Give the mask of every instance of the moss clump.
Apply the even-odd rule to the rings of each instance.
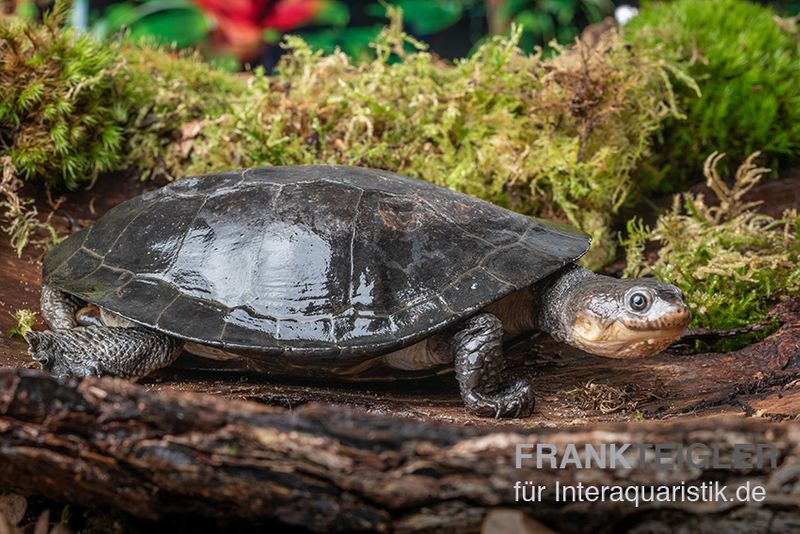
[[[518,32],[511,38],[492,38],[468,58],[451,65],[444,65],[393,24],[374,42],[375,60],[354,64],[344,53],[316,53],[300,38],[289,38],[276,77],[255,76],[249,93],[237,101],[233,112],[205,122],[186,171],[191,174],[242,166],[301,164],[328,162],[388,169],[462,191],[526,213],[567,220],[591,234],[596,245],[588,261],[595,267],[611,258],[614,244],[607,233],[614,215],[632,192],[631,171],[648,150],[650,137],[668,114],[674,113],[663,62],[625,47],[613,34],[597,48],[562,49],[559,56],[549,61],[522,53],[517,47]]]
[[[210,116],[218,116],[227,110],[227,99],[242,93],[247,84],[240,78],[218,70],[191,54],[179,54],[166,48],[137,44],[124,39],[111,45],[61,27],[68,8],[68,2],[57,2],[53,12],[46,15],[42,24],[10,19],[0,19],[0,146],[0,154],[9,156],[14,169],[24,179],[45,178],[50,187],[75,189],[92,183],[101,172],[136,166],[146,175],[174,170],[179,162],[165,160],[172,154],[167,147],[181,142],[181,128],[191,121]]]
[[[13,165],[23,178],[44,177],[50,185],[63,185],[72,189],[92,181],[99,172],[113,170],[119,163],[127,110],[121,102],[121,90],[114,80],[115,74],[114,53],[111,48],[86,36],[76,36],[71,30],[62,30],[57,26],[64,14],[64,4],[59,4],[56,11],[47,15],[42,25],[0,18],[0,146],[4,155],[10,156]]]
[[[217,118],[230,111],[230,102],[245,93],[248,83],[241,77],[218,69],[203,61],[197,53],[178,52],[162,46],[156,46],[126,40],[122,42],[117,58],[120,68],[118,79],[127,87],[129,105],[132,110],[125,125],[125,149],[122,164],[137,168],[143,178],[162,175],[170,179],[185,176],[182,167],[189,150],[196,121],[206,118]]]
[[[722,329],[733,329],[762,321],[771,307],[778,302],[800,294],[800,218],[795,210],[786,211],[780,219],[760,214],[755,210],[758,204],[745,202],[743,197],[769,169],[756,167],[753,162],[758,153],[751,155],[738,170],[731,187],[717,173],[717,164],[722,156],[715,153],[708,158],[704,167],[707,183],[718,199],[718,205],[710,206],[701,195],[687,193],[676,196],[672,210],[659,218],[653,231],[640,224],[628,225],[633,232],[627,241],[629,275],[641,274],[641,264],[636,261],[647,239],[656,239],[661,245],[656,262],[648,269],[658,278],[671,282],[682,289],[693,312],[692,327]]]
[[[686,109],[687,121],[668,121],[663,135],[656,167],[679,182],[690,176],[712,150],[719,150],[741,158],[759,148],[768,157],[770,165],[800,159],[800,61],[797,38],[782,30],[770,8],[741,0],[679,0],[669,3],[648,3],[626,28],[626,39],[637,46],[660,52],[666,60],[680,64],[698,81],[702,94],[700,98],[684,87],[679,92]]]
[[[17,336],[22,337],[33,328],[36,317],[36,312],[26,309],[20,309],[13,314],[17,324],[10,328],[6,335],[9,337]]]
[[[608,232],[618,208],[636,191],[629,173],[648,152],[651,137],[668,115],[677,115],[663,60],[621,43],[613,34],[594,48],[562,49],[557,57],[546,61],[518,49],[519,30],[512,38],[492,38],[469,58],[452,65],[443,64],[401,30],[399,11],[392,10],[392,23],[373,44],[375,59],[355,64],[342,53],[327,55],[314,51],[299,38],[290,38],[276,77],[256,73],[248,79],[215,70],[195,57],[181,57],[169,51],[123,42],[109,46],[58,28],[58,15],[40,26],[0,22],[10,40],[1,51],[8,97],[4,100],[2,156],[9,152],[13,165],[22,178],[45,177],[52,186],[76,187],[90,182],[102,171],[138,167],[145,175],[162,174],[170,178],[246,166],[315,163],[338,163],[384,168],[424,179],[527,213],[569,221],[592,235],[595,245],[587,262],[597,267],[613,255],[614,244]]]

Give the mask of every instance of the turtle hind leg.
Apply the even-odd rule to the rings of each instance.
[[[182,350],[183,341],[144,327],[127,328],[92,326],[40,332],[30,331],[24,336],[29,345],[29,354],[39,363],[41,367],[57,376],[96,376],[111,375],[129,378],[141,377],[174,361]]]
[[[62,330],[74,328],[78,325],[75,315],[76,311],[86,304],[79,298],[44,284],[42,288],[40,299],[40,310],[45,321],[52,330]]]
[[[464,327],[454,334],[455,370],[462,397],[469,411],[477,415],[487,417],[524,417],[530,415],[534,406],[534,396],[532,387],[526,378],[520,377],[509,383],[504,382],[503,374],[506,362],[502,349],[503,326],[500,320],[492,314],[483,313],[472,317],[464,323]]]

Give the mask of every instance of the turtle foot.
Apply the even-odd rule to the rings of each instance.
[[[125,328],[94,326],[86,326],[57,331],[29,332],[24,336],[29,345],[28,352],[41,368],[57,376],[73,376],[80,377],[110,375],[132,378],[145,376],[151,372],[172,362],[181,353],[183,342],[147,328]]]
[[[463,399],[468,410],[475,415],[483,417],[492,417],[496,418],[509,417],[516,418],[529,416],[533,411],[535,404],[535,397],[533,389],[529,381],[524,378],[518,378],[509,386],[492,395],[488,395],[472,390],[463,395]]]
[[[47,371],[56,376],[63,377],[81,377],[100,376],[101,373],[96,364],[84,353],[66,350],[60,334],[52,331],[38,332],[29,331],[24,337],[29,346],[28,352],[39,365],[41,369]]]
[[[534,393],[530,382],[524,377],[515,377],[509,383],[505,377],[506,360],[502,349],[503,327],[499,319],[493,315],[484,312],[465,321],[462,329],[453,335],[454,353],[454,365],[462,396],[468,410],[473,414],[484,417],[525,417],[531,415],[534,405]]]

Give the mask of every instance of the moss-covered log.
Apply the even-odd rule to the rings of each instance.
[[[513,506],[552,527],[566,531],[610,531],[619,526],[646,528],[662,526],[698,528],[746,521],[749,528],[769,525],[778,532],[800,522],[796,464],[800,459],[800,425],[738,419],[617,426],[599,430],[540,430],[534,433],[518,427],[504,431],[449,426],[369,414],[335,406],[311,405],[293,412],[276,411],[255,405],[187,394],[155,394],[128,383],[107,380],[59,381],[39,372],[7,369],[0,371],[1,484],[25,492],[35,492],[66,501],[118,508],[140,517],[155,519],[170,514],[197,514],[214,517],[271,518],[317,530],[466,528],[477,529],[489,510]],[[719,443],[723,459],[730,459],[732,443],[771,443],[778,449],[778,467],[735,471],[674,470],[667,474],[648,462],[630,471],[514,468],[515,443],[585,444],[598,441],[621,443]],[[767,487],[768,499],[759,506],[723,503],[624,506],[617,503],[558,503],[546,491],[540,504],[515,503],[514,481],[530,481],[553,488],[554,483],[626,484],[686,483],[719,480],[736,488],[748,482]]]

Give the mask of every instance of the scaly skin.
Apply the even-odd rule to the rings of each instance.
[[[30,331],[25,336],[31,356],[46,370],[57,376],[96,376],[111,375],[129,378],[142,377],[173,362],[179,355],[184,345],[183,341],[144,327],[124,328],[100,326],[77,326],[76,314],[84,303],[80,299],[44,285],[42,292],[41,310],[46,322],[54,330],[41,332]]]
[[[533,307],[535,327],[550,334],[555,338],[590,353],[611,358],[645,357],[659,353],[675,340],[686,328],[692,317],[680,290],[673,285],[653,279],[621,279],[600,275],[577,265],[571,265],[541,283]],[[638,311],[631,308],[630,299],[636,294],[642,295],[646,302],[646,308]]]
[[[44,285],[42,288],[40,299],[40,309],[45,320],[52,330],[61,330],[73,328],[77,325],[75,314],[75,310],[82,305],[82,301],[76,297]]]
[[[179,340],[146,328],[128,328],[87,326],[61,331],[29,332],[26,336],[33,358],[46,370],[58,376],[97,376],[112,375],[127,378],[142,377],[173,362],[182,350],[183,342]]]
[[[519,377],[509,384],[505,382],[506,359],[503,353],[503,326],[499,319],[492,314],[482,313],[472,317],[465,322],[464,327],[453,336],[455,359],[455,371],[462,397],[469,411],[477,415],[487,417],[524,417],[530,415],[534,406],[534,392],[527,378]]]

